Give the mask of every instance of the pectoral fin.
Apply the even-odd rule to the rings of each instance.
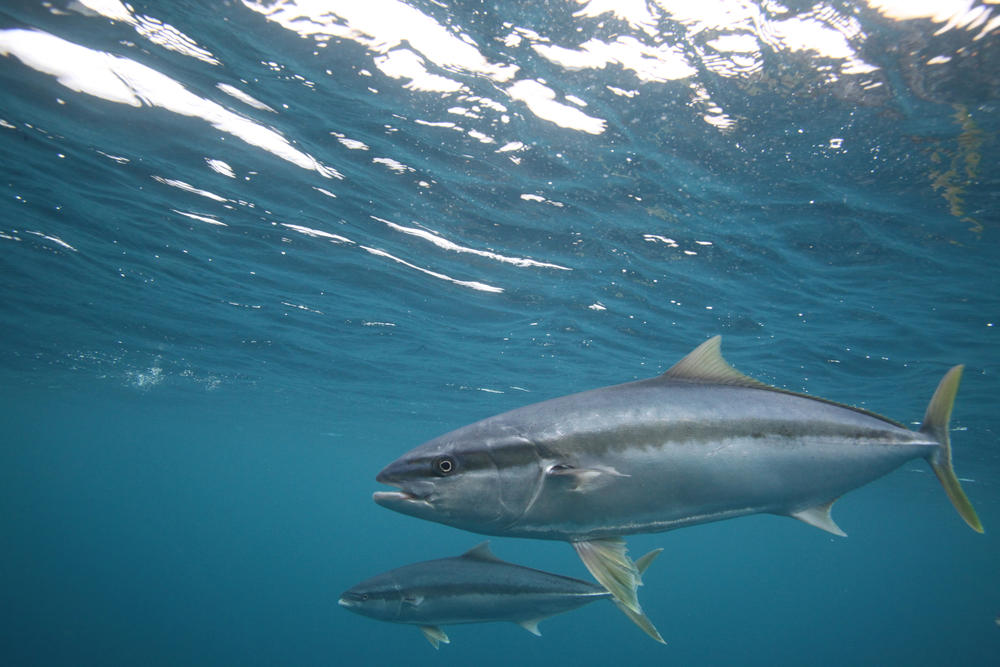
[[[599,583],[604,586],[623,607],[641,615],[641,609],[636,596],[636,589],[641,583],[640,573],[636,565],[627,555],[627,547],[624,539],[615,537],[588,541],[574,542],[572,544],[586,567]]]
[[[439,649],[439,643],[450,643],[450,640],[444,631],[440,627],[434,626],[420,626],[420,629],[424,636],[431,644],[435,649]]]
[[[831,510],[836,499],[828,503],[803,510],[790,514],[790,516],[811,525],[838,536],[844,537],[848,536],[834,521],[831,516]]]
[[[576,492],[587,492],[602,488],[616,479],[629,476],[609,466],[583,467],[577,467],[569,464],[559,463],[549,467],[546,472],[548,479],[567,484],[570,490]]]

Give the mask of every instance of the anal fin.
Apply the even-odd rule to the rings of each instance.
[[[435,649],[439,649],[439,643],[450,643],[450,640],[444,631],[439,626],[419,626],[422,633]]]
[[[627,556],[627,547],[624,539],[614,537],[571,543],[586,567],[599,583],[605,587],[619,603],[631,611],[642,614],[635,590],[641,583],[640,573],[634,562]]]
[[[539,622],[546,617],[541,618],[529,619],[518,621],[516,623],[535,636],[541,636],[541,633],[538,627]]]
[[[845,537],[848,535],[833,521],[831,514],[831,509],[837,498],[827,503],[789,514],[790,516],[811,525],[838,536]]]

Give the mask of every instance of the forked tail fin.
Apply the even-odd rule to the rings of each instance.
[[[638,612],[631,609],[612,596],[612,600],[619,609],[642,630],[653,639],[663,644],[667,644],[654,625],[641,609]],[[640,575],[645,573],[649,566],[663,550],[661,547],[650,552],[635,561],[635,565]]]
[[[612,597],[612,600],[619,609],[631,620],[650,637],[660,643],[667,644],[648,617],[641,610],[637,612],[631,609]]]
[[[958,513],[974,530],[980,533],[984,532],[982,525],[972,505],[961,486],[952,465],[949,431],[949,422],[964,366],[960,364],[950,369],[941,380],[927,408],[920,431],[936,440],[940,444],[928,458],[928,461]]]
[[[615,605],[649,636],[660,643],[666,643],[640,606],[636,594],[636,588],[642,584],[641,576],[663,549],[658,549],[646,554],[634,562],[628,556],[625,540],[619,537],[606,538],[572,543],[584,564],[595,578],[610,592]]]

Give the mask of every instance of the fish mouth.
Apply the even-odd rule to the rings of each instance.
[[[430,506],[430,502],[426,498],[422,498],[405,491],[378,491],[373,493],[373,501],[380,505],[390,507],[394,505],[403,503],[420,504]]]
[[[433,484],[428,482],[406,482],[387,479],[382,473],[375,478],[378,482],[398,488],[394,491],[378,491],[373,494],[373,499],[377,504],[391,508],[403,505],[418,505],[431,506],[430,498],[433,490]]]

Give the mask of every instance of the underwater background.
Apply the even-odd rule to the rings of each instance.
[[[55,1],[0,5],[0,663],[7,665],[491,665],[612,664],[743,665],[1000,665],[1000,266],[1000,5],[969,0],[833,2],[714,0],[490,2],[285,0],[254,2]],[[864,407],[916,426],[940,377],[952,364],[967,364],[952,420],[955,467],[987,531],[979,536],[963,524],[923,460],[843,497],[833,512],[846,540],[782,517],[756,516],[628,539],[633,557],[662,546],[639,597],[668,644],[651,642],[607,601],[543,621],[539,639],[510,623],[447,627],[452,643],[435,652],[415,628],[375,622],[337,607],[339,593],[367,577],[414,561],[458,555],[486,538],[390,512],[370,500],[380,468],[422,441],[481,418],[555,396],[655,375],[715,333],[736,368],[770,384]],[[490,548],[504,560],[588,579],[568,544],[493,538]]]

